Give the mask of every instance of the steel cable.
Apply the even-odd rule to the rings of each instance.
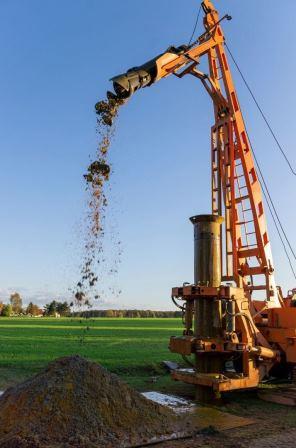
[[[248,139],[249,139],[255,162],[257,166],[261,179],[260,183],[262,188],[262,191],[277,231],[294,277],[296,280],[296,273],[293,267],[291,259],[288,252],[287,247],[284,240],[285,239],[290,250],[295,260],[296,260],[296,255],[281,221],[279,215],[275,206],[269,190],[259,163],[254,150],[251,140],[247,130]],[[296,175],[296,173],[293,169],[291,164],[269,123],[247,81],[244,75],[232,53],[227,44],[225,42],[225,45],[229,53],[231,58],[240,74],[244,83],[252,97],[256,105],[276,142],[290,169],[293,174]]]
[[[202,7],[201,4],[197,15],[197,16],[195,24],[193,30],[192,34],[189,41],[187,45],[189,47],[191,44],[195,34],[198,24],[201,11]]]
[[[292,174],[296,176],[296,172],[293,168],[291,163],[283,147],[280,143],[265,114],[257,99],[239,66],[230,49],[226,42],[225,45],[228,51],[231,58],[240,74],[242,79],[257,107],[270,132],[275,141],[277,146],[282,154]]]
[[[296,281],[296,274],[284,240],[281,233],[280,228],[281,228],[284,234],[285,238],[288,242],[289,247],[295,259],[295,254],[288,239],[285,231],[283,231],[283,227],[279,218],[275,207],[270,194],[260,166],[253,147],[251,142],[249,136],[248,136],[256,165],[261,178],[260,184],[261,184],[262,191],[272,218],[276,229],[284,250],[290,266],[293,275]],[[279,221],[280,229],[277,223],[276,218]]]

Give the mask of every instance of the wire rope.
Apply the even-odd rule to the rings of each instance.
[[[281,229],[288,243],[288,245],[295,259],[296,259],[294,251],[289,240],[285,231],[284,230],[273,201],[265,180],[264,176],[251,141],[247,130],[246,130],[251,147],[255,162],[256,163],[261,180],[260,182],[262,190],[264,196],[269,210],[282,245],[288,261],[293,275],[296,281],[296,273],[293,267],[293,265],[285,243],[280,230]]]
[[[256,97],[245,77],[236,60],[227,43],[225,43],[225,45],[228,51],[231,58],[240,74],[243,81],[250,94],[256,105],[271,134],[276,143],[277,146],[285,160],[292,174],[296,176],[296,172],[293,167],[291,162],[288,157],[282,145],[281,144],[265,114]]]
[[[193,30],[192,34],[189,41],[187,45],[189,47],[191,44],[193,40],[198,24],[201,11],[202,7],[201,4],[197,15],[197,16],[195,24]]]
[[[287,244],[295,260],[296,260],[296,255],[282,223],[278,213],[271,195],[255,152],[247,130],[248,139],[249,139],[255,162],[257,166],[261,179],[260,184],[261,182],[262,191],[275,226],[291,269],[293,275],[296,280],[296,273],[291,260],[286,244]],[[276,143],[287,163],[289,167],[291,172],[296,175],[291,163],[288,158],[283,148],[275,134],[263,111],[250,86],[237,61],[234,56],[226,42],[225,45],[229,53],[231,58],[237,69],[244,83],[256,105],[260,113],[272,135]]]

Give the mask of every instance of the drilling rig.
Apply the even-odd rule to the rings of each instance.
[[[173,75],[181,79],[188,75],[193,76],[206,90],[214,106],[214,123],[211,129],[211,173],[212,207],[211,214],[198,215],[191,218],[194,229],[194,283],[172,288],[172,299],[183,311],[184,331],[182,335],[171,337],[169,347],[172,352],[180,354],[185,360],[193,356],[192,369],[176,369],[172,374],[173,379],[196,385],[197,400],[208,401],[227,391],[257,387],[261,381],[271,373],[275,376],[280,372],[295,377],[296,355],[296,289],[289,292],[287,298],[283,297],[281,288],[276,286],[271,246],[266,221],[261,183],[255,165],[254,156],[231,73],[222,25],[223,20],[232,20],[228,14],[220,18],[212,2],[205,0],[201,5],[204,16],[203,22],[205,30],[192,44],[173,47],[141,66],[129,70],[125,73],[112,78],[115,95],[122,100],[128,100],[138,89],[150,86],[163,78]],[[198,70],[201,59],[207,59],[208,73]]]

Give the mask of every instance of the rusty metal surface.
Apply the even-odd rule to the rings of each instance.
[[[192,352],[192,344],[195,339],[192,337],[186,336],[182,336],[184,337],[171,337],[170,340],[169,347],[170,351],[174,353],[178,353],[182,355],[189,356]]]
[[[251,419],[223,412],[220,411],[214,408],[201,406],[196,408],[197,409],[191,412],[194,416],[194,421],[196,422],[196,426],[200,428],[206,428],[210,426],[214,426],[218,430],[220,431],[232,429],[239,427],[250,425],[255,423],[255,421]]]
[[[188,285],[181,287],[176,287],[172,288],[172,296],[178,298],[189,299],[193,299],[197,297],[204,297],[226,299],[231,299],[234,295],[238,298],[245,298],[244,291],[242,288],[238,288],[227,286],[221,285],[219,288],[208,286]]]
[[[221,283],[221,257],[220,234],[220,229],[223,218],[219,216],[211,215],[198,215],[200,216],[195,216],[190,219],[194,226],[194,284],[206,285],[214,287],[219,287]]]
[[[251,376],[236,375],[234,376],[227,376],[220,373],[197,373],[190,369],[180,369],[174,371],[171,375],[173,379],[178,381],[182,381],[188,384],[192,384],[198,386],[203,386],[207,388],[211,388],[217,392],[223,392],[240,389],[244,389],[257,387],[259,382],[259,373],[256,369]]]

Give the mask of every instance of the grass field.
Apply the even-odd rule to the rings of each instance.
[[[50,361],[58,357],[77,354],[96,361],[112,371],[122,376],[130,383],[140,389],[144,388],[150,377],[158,374],[162,376],[164,373],[161,367],[162,360],[181,360],[178,356],[171,354],[168,349],[168,343],[171,335],[182,334],[182,325],[180,319],[95,319],[63,318],[59,319],[49,318],[0,318],[0,389],[5,388],[39,371]],[[169,375],[162,377],[163,382],[169,381]]]

